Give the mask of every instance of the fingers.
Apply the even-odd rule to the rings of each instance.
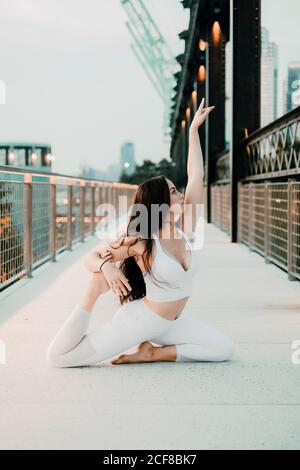
[[[123,290],[117,282],[113,282],[112,285],[112,292],[113,290],[114,294],[119,295],[119,296],[123,294],[124,295],[126,295],[127,294],[125,289]]]
[[[116,295],[122,295],[126,296],[132,289],[127,279],[124,277],[119,280],[112,282],[112,286],[111,288]]]
[[[97,253],[101,260],[102,259],[107,259],[112,258],[112,255],[110,251],[106,250],[104,251],[98,251]]]
[[[212,106],[207,108],[204,107],[205,102],[205,98],[203,98],[201,102],[197,112],[200,114],[207,113],[211,112],[215,107],[216,106]]]
[[[203,111],[205,100],[205,98],[203,98],[200,104],[198,111],[200,111],[201,114],[202,109]]]
[[[207,117],[210,113],[215,107],[216,106],[211,106],[213,107],[210,107],[206,109],[205,110],[205,117]]]
[[[129,291],[133,290],[132,289],[126,277],[124,275],[124,278],[122,278],[122,281],[125,286],[128,290]]]

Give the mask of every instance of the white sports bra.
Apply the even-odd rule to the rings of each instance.
[[[200,264],[199,260],[200,250],[194,249],[193,244],[185,233],[181,229],[177,228],[182,234],[188,244],[190,253],[190,262],[188,270],[185,270],[178,261],[166,254],[162,247],[158,236],[153,232],[153,236],[155,243],[154,247],[155,251],[153,262],[151,267],[154,278],[154,280],[149,272],[143,272],[144,279],[146,286],[146,296],[149,301],[158,302],[165,302],[178,300],[185,297],[189,297],[192,292],[192,279],[196,272],[198,271]]]

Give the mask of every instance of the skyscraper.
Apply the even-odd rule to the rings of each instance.
[[[282,96],[282,114],[286,114],[287,112],[287,94],[288,88],[287,84],[287,80],[286,77],[283,81],[282,90],[283,95]]]
[[[121,172],[125,173],[127,175],[132,175],[134,172],[136,168],[135,153],[134,144],[131,142],[127,142],[122,145],[121,150]]]
[[[261,32],[262,43],[261,62],[261,126],[263,127],[277,119],[278,115],[278,44],[269,41],[269,32],[266,27],[262,27]]]
[[[288,73],[287,87],[286,106],[287,106],[286,113],[294,109],[300,105],[300,62],[292,62],[289,64]]]

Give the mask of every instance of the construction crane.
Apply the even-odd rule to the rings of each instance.
[[[164,104],[164,115],[163,124],[165,137],[169,137],[170,116],[172,101],[172,97],[176,83],[174,75],[178,69],[178,63],[174,57],[171,50],[156,24],[142,0],[120,0],[130,20],[125,23],[134,41],[131,47],[133,51]]]

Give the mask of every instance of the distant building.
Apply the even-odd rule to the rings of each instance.
[[[287,94],[288,88],[287,83],[287,79],[285,79],[283,80],[282,93],[283,93],[282,100],[282,114],[286,114],[287,112]]]
[[[102,170],[99,170],[92,167],[89,167],[85,172],[84,177],[91,179],[98,180],[105,180],[106,178],[106,171]]]
[[[20,168],[33,169],[38,171],[51,172],[52,167],[52,163],[54,160],[52,153],[50,144],[25,143],[15,142],[0,142],[0,166],[10,166]]]
[[[102,170],[97,169],[93,167],[88,166],[82,169],[80,176],[85,178],[99,180],[108,181],[112,181],[116,182],[119,181],[120,177],[120,165],[117,163],[108,166],[106,169]]]
[[[119,181],[121,173],[120,166],[118,163],[116,163],[108,166],[106,170],[106,180],[111,181],[115,181],[115,182]]]
[[[261,32],[262,45],[261,66],[261,127],[263,127],[277,119],[278,115],[278,44],[269,41],[269,31],[264,27],[262,27]]]
[[[0,261],[0,292],[1,284],[9,281],[13,282],[16,275],[23,269],[24,221],[24,205],[23,184],[23,174],[18,174],[1,172],[0,168],[0,254],[4,254]],[[49,257],[50,243],[49,233],[50,219],[50,193],[49,176],[34,176],[34,182],[32,188],[32,258],[33,264],[42,262]],[[1,142],[0,147],[0,166],[39,171],[51,173],[53,158],[50,144],[23,143],[17,142]],[[4,256],[9,251],[12,259],[8,262]],[[57,205],[57,210],[60,215],[59,194],[58,190]],[[57,230],[59,236],[60,227],[58,223]]]
[[[287,112],[291,111],[300,105],[300,62],[291,62],[288,69],[287,90],[287,95],[286,99],[287,107]]]
[[[121,150],[121,156],[120,160],[121,168],[121,172],[126,174],[127,175],[132,175],[135,171],[137,165],[135,159],[135,151],[134,144],[131,142],[127,142],[122,145]]]

